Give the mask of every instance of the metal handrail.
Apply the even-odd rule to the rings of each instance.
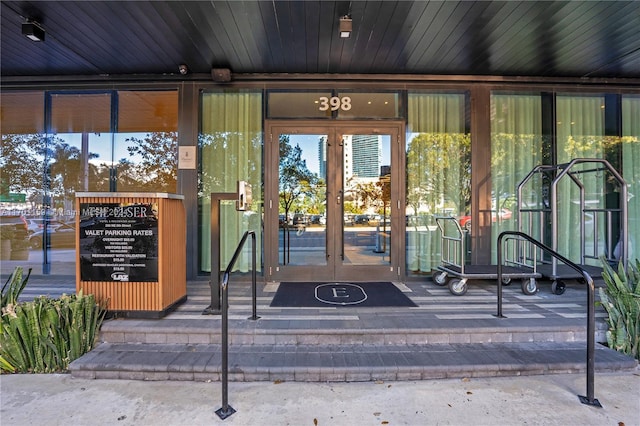
[[[228,310],[229,306],[228,299],[228,284],[231,272],[240,254],[248,236],[251,235],[252,239],[252,284],[253,316],[248,319],[255,320],[259,318],[256,314],[256,238],[255,231],[246,231],[239,243],[235,251],[229,264],[225,270],[221,284],[221,296],[222,300],[221,309],[222,319],[221,323],[222,333],[222,361],[221,372],[222,394],[222,407],[215,412],[223,420],[230,416],[237,411],[228,404]]]
[[[526,240],[535,245],[540,249],[547,252],[556,259],[561,261],[582,275],[587,285],[587,363],[586,369],[587,375],[587,397],[578,395],[580,401],[584,404],[601,407],[601,405],[598,400],[594,398],[595,344],[595,286],[592,277],[583,269],[571,261],[537,240],[522,232],[516,231],[504,231],[498,235],[497,244],[498,249],[497,256],[497,281],[498,279],[497,317],[503,318],[502,311],[502,241],[508,235],[517,237]]]

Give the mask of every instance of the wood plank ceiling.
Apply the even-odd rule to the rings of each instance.
[[[1,50],[0,73],[4,77],[132,75],[178,75],[178,64],[186,64],[191,73],[209,73],[213,67],[229,68],[234,73],[436,74],[440,75],[640,78],[640,1],[310,1],[1,1]],[[28,19],[37,20],[46,31],[45,42],[32,42],[21,34],[21,25]],[[348,14],[353,18],[353,32],[350,38],[339,38],[339,16]]]

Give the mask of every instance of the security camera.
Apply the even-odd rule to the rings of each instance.
[[[188,73],[188,69],[187,65],[183,64],[182,64],[180,65],[179,66],[179,70],[180,74],[185,75]]]

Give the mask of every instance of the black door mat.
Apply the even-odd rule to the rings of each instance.
[[[417,305],[413,302],[391,282],[364,282],[360,283],[332,282],[319,283],[305,282],[281,282],[270,306],[274,307],[397,307],[416,307]]]

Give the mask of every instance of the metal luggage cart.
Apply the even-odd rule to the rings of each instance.
[[[578,238],[579,254],[561,253],[566,257],[572,260],[591,275],[596,276],[602,272],[602,268],[597,266],[602,255],[611,263],[622,261],[625,267],[629,251],[627,224],[627,184],[618,172],[605,159],[579,158],[566,163],[555,165],[538,165],[520,183],[517,188],[517,218],[519,231],[531,236],[554,250],[559,252],[559,215],[563,214],[564,222],[576,227],[576,231],[565,234]],[[571,268],[561,263],[555,257],[548,259],[538,248],[539,270],[543,278],[552,280],[551,292],[559,295],[564,293],[566,286],[563,280],[570,279],[581,279],[581,275]],[[571,203],[562,205],[559,201],[559,191],[573,191]],[[590,178],[591,192],[586,193],[585,183]]]
[[[468,280],[497,279],[497,265],[465,265],[465,239],[467,230],[463,230],[456,218],[449,216],[437,216],[435,219],[441,234],[441,263],[433,273],[432,277],[435,284],[441,286],[447,285],[452,294],[460,296],[466,294]],[[508,239],[505,260],[502,270],[503,284],[510,284],[512,279],[520,279],[522,292],[527,295],[531,295],[537,292],[537,279],[541,277],[537,270],[536,252],[529,243],[521,239],[515,237]]]

